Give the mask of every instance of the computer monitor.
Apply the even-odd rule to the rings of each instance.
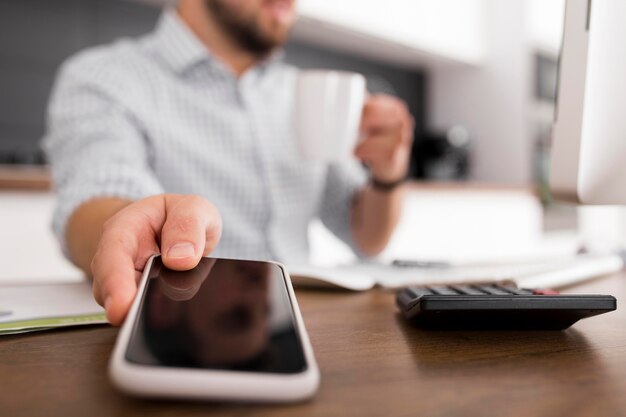
[[[559,66],[559,77],[552,152],[550,183],[553,194],[556,199],[586,204],[626,204],[626,0],[567,0],[563,41]]]

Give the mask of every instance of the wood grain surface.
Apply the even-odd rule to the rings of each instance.
[[[619,302],[626,294],[626,275],[619,274],[570,289],[570,293],[606,293],[618,298],[618,311],[582,321],[566,331],[524,332],[427,332],[408,326],[395,310],[393,293],[380,290],[361,293],[296,291],[321,371],[321,387],[313,401],[294,405],[271,405],[151,401],[130,398],[114,390],[107,377],[107,364],[118,329],[104,327],[0,337],[0,417],[73,416],[299,416],[626,416],[626,315]]]

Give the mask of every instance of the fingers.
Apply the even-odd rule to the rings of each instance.
[[[162,252],[165,266],[180,270],[193,268],[203,254],[208,254],[217,244],[221,235],[221,219],[215,207],[200,197],[176,195],[159,195],[135,202],[121,210],[105,223],[91,266],[93,278],[93,291],[96,301],[105,307],[109,322],[115,326],[122,323],[137,292],[137,283],[147,260],[151,255]],[[159,251],[159,239],[162,245]]]
[[[138,245],[137,238],[131,233],[125,232],[121,229],[114,225],[104,229],[98,250],[92,261],[91,268],[93,276],[93,293],[97,302],[105,307],[107,318],[112,325],[120,325],[124,319],[137,290],[137,281],[139,273],[135,268],[134,260]]]
[[[408,122],[411,118],[409,110],[404,102],[394,97],[385,95],[379,95],[370,97],[364,106],[360,129],[364,132],[378,132],[388,130],[402,129],[404,125],[410,124]]]
[[[405,103],[394,97],[382,95],[370,98],[364,107],[361,123],[361,131],[364,138],[360,145],[364,145],[360,151],[364,152],[366,148],[375,147],[379,151],[389,151],[389,149],[404,146],[410,146],[412,141],[412,134],[414,127],[414,120],[409,111]],[[375,141],[381,142],[377,145],[373,145]]]
[[[367,161],[391,159],[401,148],[410,146],[413,121],[404,103],[396,98],[388,96],[374,96],[367,103],[364,109],[361,126],[364,138],[356,148],[355,155],[361,159]]]
[[[363,138],[355,150],[355,156],[367,164],[373,176],[379,180],[394,181],[406,175],[408,168],[410,152],[413,134],[414,122],[405,103],[395,97],[383,95],[371,96],[364,107],[361,128]]]
[[[355,150],[355,155],[361,159],[386,159],[391,157],[398,148],[400,144],[401,138],[397,135],[388,136],[384,135],[378,135],[369,137],[358,145]]]
[[[186,270],[194,268],[198,263],[201,257],[211,252],[217,244],[221,236],[222,228],[221,218],[216,208],[206,200],[198,196],[166,195],[165,200],[166,219],[161,232],[161,248],[164,265],[173,270]]]

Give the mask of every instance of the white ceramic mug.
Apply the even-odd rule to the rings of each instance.
[[[296,91],[295,124],[300,153],[306,159],[329,161],[340,161],[351,158],[359,137],[359,126],[366,95],[366,81],[363,75],[351,72],[319,70],[307,70],[301,72],[298,77]]]

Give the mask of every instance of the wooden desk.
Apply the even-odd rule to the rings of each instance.
[[[117,333],[116,329],[105,327],[44,333],[0,338],[0,415],[8,417],[65,416],[193,416],[197,415],[252,416],[460,416],[626,416],[626,313],[623,307],[616,312],[583,321],[565,332],[426,332],[410,327],[397,315],[392,293],[380,291],[360,293],[314,292],[298,291],[298,297],[321,370],[322,382],[316,398],[309,403],[281,406],[149,401],[132,399],[116,392],[107,379],[106,366]],[[626,275],[617,275],[571,289],[567,292],[611,293],[622,299],[626,299]]]

